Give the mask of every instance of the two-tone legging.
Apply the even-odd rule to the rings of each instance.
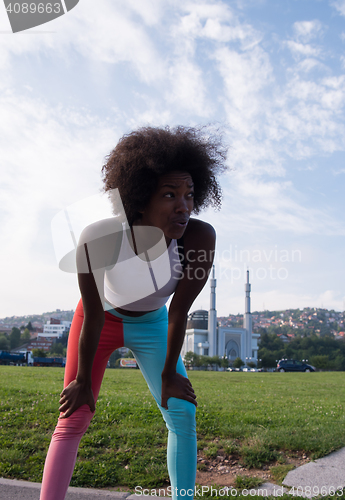
[[[114,310],[105,312],[105,322],[100,338],[92,369],[92,390],[96,402],[105,370],[112,351],[124,346],[132,351],[143,375],[166,423],[168,430],[168,438],[167,461],[173,498],[185,496],[192,498],[196,473],[196,440],[195,405],[182,399],[168,398],[168,410],[161,406],[161,374],[164,366],[167,349],[168,316],[166,306],[138,317],[125,316]],[[87,429],[94,414],[87,405],[83,405],[66,419],[59,418],[50,445],[46,459],[43,477],[40,500],[64,500],[72,476],[80,441]],[[64,384],[64,388],[76,378],[78,363],[78,348],[79,338],[84,318],[82,301],[80,300],[74,316],[69,335]],[[177,372],[187,377],[183,363],[180,356],[177,365]]]

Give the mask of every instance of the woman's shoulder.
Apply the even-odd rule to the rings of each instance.
[[[88,261],[88,272],[90,272],[90,265],[92,270],[112,268],[111,267],[116,263],[121,245],[122,240],[123,228],[122,223],[115,218],[112,218],[100,220],[85,227],[80,236],[78,244],[77,257],[77,265],[79,270],[84,269],[83,262],[85,265],[85,254]],[[88,248],[84,253],[84,246]]]
[[[184,239],[186,247],[198,249],[207,248],[213,247],[216,239],[216,234],[215,230],[212,225],[204,221],[197,219],[191,218],[188,223],[188,225],[184,234]]]
[[[106,237],[115,238],[122,236],[123,228],[123,224],[115,217],[111,217],[113,218],[103,219],[95,222],[85,227],[80,235],[79,244],[80,245],[93,241],[100,240]]]
[[[188,223],[185,233],[185,237],[190,238],[188,237],[193,237],[199,235],[204,237],[206,236],[215,238],[216,232],[215,234],[215,230],[212,225],[204,221],[198,219],[192,218],[191,218]]]

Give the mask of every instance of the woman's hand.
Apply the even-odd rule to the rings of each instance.
[[[190,381],[189,379],[175,372],[168,375],[162,374],[162,387],[161,402],[161,406],[168,409],[167,400],[171,397],[187,400],[197,406],[196,397]]]
[[[60,395],[61,397],[59,401],[60,404],[59,411],[65,414],[59,418],[67,418],[82,405],[87,404],[92,412],[96,411],[95,410],[95,405],[93,393],[90,385],[86,385],[78,382],[74,380],[62,391]]]

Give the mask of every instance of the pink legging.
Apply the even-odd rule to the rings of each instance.
[[[102,330],[92,369],[92,390],[96,403],[107,363],[112,352],[118,348],[125,346],[131,349],[155,399],[168,428],[168,468],[171,484],[175,491],[188,490],[187,498],[193,497],[196,469],[196,442],[195,407],[192,403],[171,397],[168,401],[168,411],[160,406],[161,376],[165,360],[167,341],[167,312],[165,306],[158,310],[135,318],[122,315],[113,310],[105,312],[105,323]],[[48,451],[43,476],[40,500],[64,500],[72,476],[80,441],[91,421],[93,414],[88,405],[83,405],[66,419],[59,418]],[[66,367],[64,381],[64,388],[76,378],[78,363],[78,350],[79,338],[84,318],[82,301],[80,300],[74,316],[69,335]],[[183,375],[187,376],[181,357],[177,364],[177,371]],[[173,498],[180,496],[174,494]]]

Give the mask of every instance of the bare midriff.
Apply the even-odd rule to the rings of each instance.
[[[154,311],[129,311],[116,307],[114,307],[115,310],[121,314],[128,316],[135,317],[139,317],[148,313],[152,312]]]

